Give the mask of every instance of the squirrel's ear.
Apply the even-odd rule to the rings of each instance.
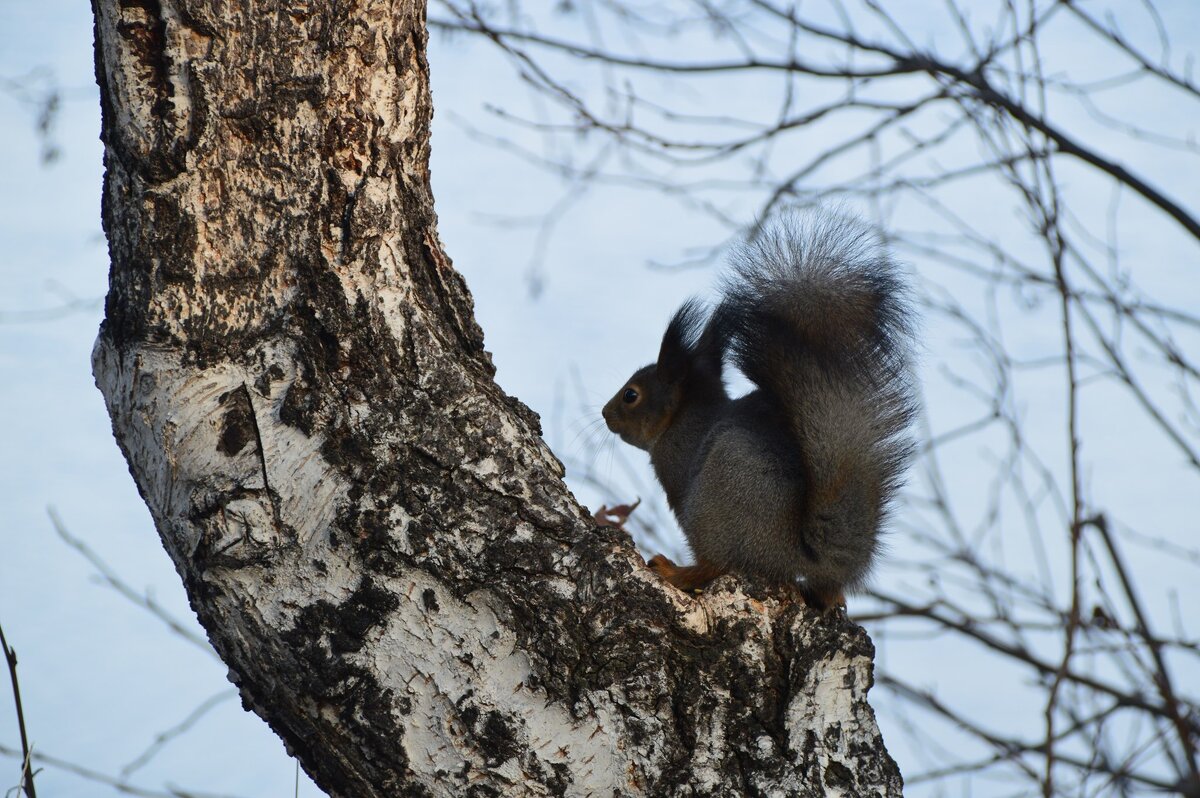
[[[676,311],[663,336],[657,363],[657,371],[659,376],[668,383],[680,383],[694,366],[696,341],[704,324],[705,313],[699,300],[691,299],[686,302]]]

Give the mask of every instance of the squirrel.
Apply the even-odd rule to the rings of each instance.
[[[736,249],[716,307],[709,313],[695,298],[683,304],[669,321],[656,362],[635,372],[602,410],[607,426],[627,443],[649,452],[652,466],[695,557],[696,565],[678,566],[660,553],[647,565],[670,584],[685,591],[700,588],[726,572],[742,573],[797,586],[804,601],[818,610],[845,605],[845,591],[862,587],[879,550],[879,532],[914,448],[907,430],[918,409],[911,369],[915,321],[907,285],[873,230],[851,217],[830,213],[787,217]],[[729,397],[722,376],[727,359],[757,387],[739,399]]]

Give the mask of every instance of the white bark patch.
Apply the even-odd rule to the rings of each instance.
[[[795,697],[788,708],[789,748],[801,752],[811,739],[815,740],[816,754],[827,795],[836,797],[850,794],[825,777],[831,767],[841,768],[848,773],[854,773],[861,765],[847,754],[853,750],[869,750],[880,737],[874,717],[866,710],[867,676],[870,666],[869,661],[861,657],[852,658],[838,651],[818,669],[811,671],[800,692]]]
[[[624,776],[627,764],[609,726],[616,709],[604,693],[590,693],[587,720],[576,720],[566,709],[525,683],[530,673],[529,659],[516,648],[516,637],[495,617],[488,594],[476,591],[464,603],[451,596],[442,585],[414,569],[400,578],[411,583],[399,606],[367,650],[361,663],[374,673],[385,674],[388,682],[411,700],[411,711],[396,720],[405,729],[403,744],[410,763],[420,781],[440,795],[454,795],[438,773],[456,773],[495,754],[479,750],[476,730],[462,730],[459,719],[465,712],[478,718],[477,724],[493,723],[516,736],[513,752],[536,757],[547,772],[553,764],[566,765],[572,781],[566,795],[581,796],[630,792]],[[497,777],[512,784],[513,795],[541,795],[550,793],[538,788],[539,774],[528,774],[520,757],[514,755],[495,762],[476,777]]]
[[[295,376],[294,362],[285,346],[261,352],[267,367],[276,366],[283,377],[271,383],[266,397],[250,384],[254,376],[226,362],[201,371],[184,363],[178,353],[143,346],[136,355],[123,358],[101,337],[93,353],[93,369],[115,422],[124,425],[122,442],[130,461],[146,472],[170,475],[142,485],[154,517],[176,529],[174,557],[190,557],[201,543],[201,534],[217,536],[206,543],[215,552],[234,552],[239,545],[270,546],[279,543],[280,521],[307,545],[326,532],[343,503],[347,485],[319,454],[324,438],[318,433],[311,437],[279,421],[279,408]],[[242,444],[236,452],[226,452],[232,402],[244,397],[252,412],[247,429],[232,438]],[[191,521],[197,511],[211,512],[211,523],[204,527]]]

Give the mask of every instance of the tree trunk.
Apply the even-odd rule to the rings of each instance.
[[[321,787],[335,796],[456,795],[900,794],[900,780],[867,704],[873,647],[863,631],[841,617],[824,618],[729,577],[699,599],[681,595],[648,573],[624,532],[596,528],[562,483],[562,467],[542,441],[537,416],[497,387],[468,291],[438,242],[428,170],[430,104],[423,4],[403,0],[273,3],[232,0],[95,0],[96,56],[105,148],[103,218],[111,255],[110,290],[93,366],[120,445],[202,623],[249,707],[266,719]]]

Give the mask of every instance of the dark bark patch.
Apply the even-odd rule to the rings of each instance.
[[[127,43],[142,68],[141,78],[153,89],[156,98],[150,111],[157,116],[165,116],[174,109],[170,99],[174,91],[169,79],[170,59],[166,49],[166,27],[159,0],[120,0],[119,7],[123,13],[138,8],[145,14],[148,20],[130,20],[123,14],[124,20],[117,25],[117,32]]]
[[[281,381],[286,375],[282,368],[276,364],[272,364],[254,381],[254,386],[259,395],[265,397],[270,396],[272,384]]]
[[[298,377],[286,390],[280,406],[280,419],[283,423],[300,430],[307,436],[311,437],[316,427],[316,412],[319,405],[318,397],[303,378]]]
[[[551,770],[551,774],[546,782],[546,786],[551,795],[560,797],[565,795],[567,790],[573,782],[570,775],[570,770],[565,763],[552,763],[550,766]]]
[[[360,650],[365,642],[367,632],[380,623],[399,606],[399,601],[392,593],[376,585],[368,578],[364,578],[349,599],[337,606],[323,599],[302,609],[292,629],[284,633],[284,640],[291,646],[308,651],[327,666],[335,669],[343,663],[339,658],[320,653],[319,641],[328,637],[331,651],[338,655]]]
[[[219,399],[219,403],[224,409],[221,425],[221,432],[217,448],[221,453],[231,457],[241,452],[257,436],[253,411],[248,394],[245,390],[240,388],[226,393]]]
[[[405,714],[411,711],[411,702],[382,687],[368,670],[348,662],[344,654],[361,649],[367,632],[395,610],[399,602],[393,594],[364,579],[348,600],[339,607],[323,599],[301,610],[293,627],[281,634],[287,655],[303,663],[301,684],[287,686],[289,696],[293,690],[311,700],[337,709],[341,731],[365,746],[363,762],[371,763],[378,795],[428,795],[420,786],[402,779],[409,768],[403,748],[395,738],[388,740],[385,748],[379,748],[370,730],[393,724],[390,714],[394,707]],[[350,773],[344,761],[324,750],[320,742],[323,733],[313,726],[309,712],[286,701],[264,701],[265,707],[283,708],[278,714],[266,713],[273,727],[286,729],[285,738],[307,749],[305,763],[315,763],[325,788],[335,795],[360,794],[355,785],[365,778],[371,784],[372,774]],[[277,687],[259,684],[258,688],[268,694]]]
[[[359,650],[365,642],[365,634],[399,606],[399,601],[393,594],[376,586],[369,578],[365,578],[350,599],[337,609],[337,625],[331,637],[331,645],[336,653],[346,653]]]
[[[474,318],[473,300],[461,275],[456,272],[436,241],[427,236],[419,252],[410,253],[414,286],[420,294],[424,305],[429,309],[440,312],[447,328],[455,335],[465,362],[474,365],[480,374],[489,381],[494,378],[495,369],[490,356],[484,348],[484,334]]]
[[[147,228],[150,239],[146,243],[146,250],[156,253],[158,267],[156,272],[158,277],[168,283],[188,285],[195,281],[194,257],[198,247],[196,224],[190,213],[183,211],[175,197],[153,196],[150,209],[155,223]]]
[[[468,730],[477,742],[486,767],[493,768],[500,766],[509,759],[517,756],[521,751],[517,733],[510,725],[503,714],[493,709],[483,713],[474,703],[474,690],[468,689],[455,703],[459,722],[464,730]]]
[[[855,787],[853,773],[842,763],[836,761],[832,761],[825,767],[824,782],[830,788],[841,790],[849,790]]]
[[[485,759],[485,764],[489,767],[497,767],[517,755],[519,749],[515,732],[508,724],[502,714],[496,711],[489,711],[484,719],[481,727],[477,726],[476,730],[481,751]]]

